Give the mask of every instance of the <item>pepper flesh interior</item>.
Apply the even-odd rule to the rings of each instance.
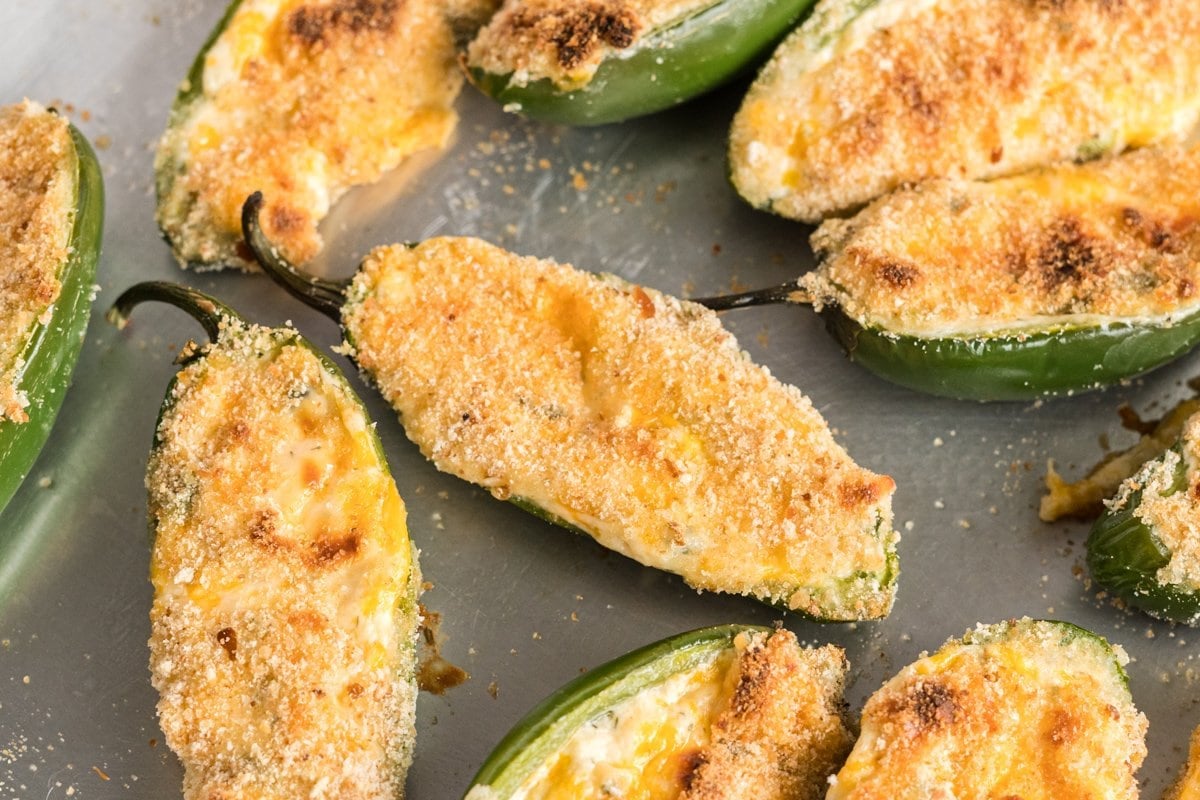
[[[50,312],[62,289],[60,272],[70,253],[69,244],[73,224],[76,183],[76,154],[66,119],[29,100],[0,109],[0,184],[5,188],[0,194],[0,424],[24,424],[29,418],[27,408],[36,398],[30,398],[19,383],[25,365],[23,355],[34,327],[48,322]]]
[[[416,151],[445,145],[457,120],[452,105],[463,82],[455,53],[452,5],[431,0],[368,0],[351,4],[286,0],[236,0],[212,41],[199,56],[191,78],[184,83],[157,153],[158,221],[183,265],[252,268],[253,262],[241,247],[240,210],[246,196],[260,189],[268,199],[262,225],[290,260],[299,264],[312,259],[322,244],[316,226],[339,196],[351,186],[372,182]],[[468,15],[469,0],[460,4]]]
[[[711,311],[616,279],[595,277],[551,262],[519,257],[477,239],[439,238],[411,247],[381,247],[367,257],[355,279],[342,320],[358,362],[399,412],[408,435],[439,468],[485,487],[498,497],[531,504],[641,563],[677,573],[696,588],[750,595],[822,618],[847,620],[885,616],[892,604],[896,569],[890,498],[895,482],[857,466],[837,443],[808,399],[748,360]]]
[[[1043,163],[1098,154],[1185,136],[1200,117],[1200,6],[1190,0],[1162,0],[1030,2],[1026,0],[825,0],[779,49],[749,91],[732,125],[730,152],[733,182],[751,204],[810,222],[850,209],[905,184],[935,177],[984,178],[1014,173]]]
[[[265,329],[228,321],[215,345],[179,373],[163,411],[147,475],[154,532],[151,667],[163,733],[185,767],[184,795],[189,798],[238,797],[392,798],[401,795],[414,735],[416,599],[419,577],[407,534],[405,511],[361,404],[294,331]]]
[[[846,763],[831,782],[827,800],[902,800],[937,797],[974,798],[1020,797],[1028,800],[1074,798],[1131,798],[1139,793],[1134,775],[1145,756],[1146,718],[1133,706],[1122,665],[1128,658],[1098,636],[1066,623],[1025,619],[979,627],[909,666],[870,697],[864,707],[860,735]]]

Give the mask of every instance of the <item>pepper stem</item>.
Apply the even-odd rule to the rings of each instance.
[[[734,294],[692,299],[691,301],[715,311],[720,311],[779,303],[812,304],[811,294],[799,287],[796,280],[782,285]]]
[[[242,211],[242,228],[245,241],[257,261],[267,275],[298,299],[338,322],[341,317],[341,310],[348,281],[332,281],[316,277],[303,272],[284,258],[262,230],[260,219],[263,197],[261,191],[256,191],[245,200]]]
[[[212,341],[217,341],[222,323],[231,319],[240,319],[239,315],[229,307],[209,296],[192,288],[164,281],[149,281],[133,285],[121,294],[106,313],[106,320],[121,330],[128,324],[131,311],[137,305],[146,301],[157,301],[167,303],[183,310],[199,322]]]

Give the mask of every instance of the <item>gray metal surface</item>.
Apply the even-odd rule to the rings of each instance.
[[[417,754],[409,781],[409,797],[458,798],[490,748],[529,707],[580,671],[666,635],[708,624],[781,620],[808,642],[842,644],[852,661],[851,709],[901,666],[975,624],[1021,615],[1066,619],[1094,630],[1127,648],[1134,699],[1150,718],[1149,756],[1141,772],[1145,797],[1156,797],[1179,769],[1188,732],[1200,721],[1194,657],[1200,633],[1155,622],[1099,601],[1082,577],[1084,526],[1041,524],[1035,511],[1047,457],[1074,476],[1099,457],[1104,434],[1117,446],[1133,437],[1118,430],[1117,406],[1124,401],[1151,416],[1188,392],[1183,382],[1200,371],[1197,356],[1117,390],[1046,403],[979,405],[927,398],[883,383],[846,361],[812,313],[796,307],[730,312],[725,321],[756,360],[809,395],[858,462],[895,477],[902,574],[896,611],[883,623],[821,626],[739,598],[697,594],[673,577],[641,567],[435,471],[408,441],[391,411],[358,381],[383,438],[432,587],[423,599],[441,618],[442,653],[473,676],[464,686],[419,701]],[[0,103],[31,98],[70,105],[69,115],[98,146],[108,193],[106,236],[93,319],[75,379],[53,435],[32,474],[0,519],[0,798],[179,797],[182,769],[161,740],[147,668],[150,596],[143,474],[153,427],[179,345],[202,332],[181,313],[158,305],[139,309],[132,329],[120,335],[103,322],[102,311],[131,282],[152,278],[182,281],[216,294],[257,321],[276,324],[289,319],[318,344],[336,343],[336,326],[292,301],[262,276],[185,274],[175,266],[153,223],[151,157],[178,82],[223,7],[224,0],[67,0],[32,3],[0,1]],[[325,274],[346,276],[369,246],[443,233],[480,235],[518,251],[612,272],[669,292],[701,294],[779,283],[809,267],[808,228],[745,208],[725,182],[724,137],[743,85],[641,122],[592,130],[572,130],[523,122],[467,89],[455,145],[343,200],[326,224]]]

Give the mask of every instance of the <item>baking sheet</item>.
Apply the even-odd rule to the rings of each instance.
[[[902,575],[896,609],[886,621],[853,625],[816,625],[745,599],[693,592],[675,577],[648,569],[540,521],[432,468],[405,437],[393,413],[355,377],[380,430],[431,587],[423,602],[440,616],[442,655],[472,674],[463,686],[419,699],[417,751],[407,788],[413,798],[458,798],[492,745],[538,700],[583,670],[658,638],[706,624],[781,621],[807,642],[845,646],[852,665],[851,710],[899,668],[977,623],[1024,615],[1070,620],[1126,647],[1134,699],[1150,720],[1149,755],[1140,775],[1146,797],[1156,797],[1178,771],[1189,730],[1198,723],[1194,632],[1119,610],[1098,598],[1083,576],[1084,525],[1039,523],[1035,511],[1048,456],[1073,478],[1102,455],[1101,436],[1120,447],[1134,437],[1120,430],[1116,409],[1124,401],[1151,417],[1188,393],[1185,381],[1200,372],[1195,355],[1125,387],[1069,399],[1025,404],[982,405],[929,398],[883,383],[847,361],[812,313],[779,307],[732,312],[724,319],[753,358],[809,395],[857,462],[895,478]],[[143,474],[153,426],[180,345],[203,333],[186,315],[164,306],[141,306],[129,331],[117,334],[101,315],[122,288],[141,279],[176,279],[217,295],[252,319],[273,325],[288,320],[325,347],[338,341],[335,325],[293,301],[262,276],[184,273],[176,267],[153,222],[152,153],[178,82],[223,8],[224,0],[103,0],[26,3],[0,2],[0,103],[28,97],[59,104],[99,148],[109,208],[93,318],[73,384],[50,441],[31,475],[0,519],[0,798],[179,797],[182,769],[161,740],[147,668],[150,593]],[[372,245],[442,234],[476,234],[515,250],[609,272],[673,293],[707,294],[784,282],[810,266],[809,229],[744,207],[727,183],[723,139],[745,83],[672,111],[633,123],[584,131],[524,122],[467,89],[460,101],[462,122],[450,151],[419,158],[380,184],[348,194],[324,225],[328,246],[316,270],[341,278]]]

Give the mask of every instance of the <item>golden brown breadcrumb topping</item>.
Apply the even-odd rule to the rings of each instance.
[[[417,150],[444,145],[457,119],[451,106],[461,86],[450,6],[439,0],[244,0],[205,57],[203,80],[199,96],[176,107],[155,159],[159,186],[158,220],[182,264],[251,268],[253,260],[241,245],[240,210],[248,195],[259,189],[265,194],[263,228],[291,262],[302,263],[314,257],[322,243],[316,227],[334,201],[351,186],[372,182]]]
[[[1135,773],[1145,756],[1146,718],[1134,707],[1123,677],[1118,672],[1112,651],[1097,639],[1064,624],[1024,620],[972,631],[964,642],[950,641],[936,653],[909,665],[866,701],[861,733],[848,759],[831,784],[826,800],[925,800],[929,798],[1055,800],[1066,798],[1136,798],[1138,791]]]
[[[740,657],[730,676],[735,681],[728,705],[713,723],[710,744],[698,753],[678,800],[819,800],[825,796],[828,777],[837,770],[854,741],[843,720],[843,693],[847,664],[843,651],[838,647],[800,648],[793,633],[781,629],[770,635],[739,635],[736,642]]]
[[[364,261],[344,310],[343,321],[359,362],[399,412],[408,435],[438,467],[489,489],[497,497],[527,501],[640,562],[680,574],[696,588],[752,595],[813,614],[844,619],[884,616],[892,604],[889,555],[897,536],[891,529],[892,479],[858,467],[838,444],[809,400],[750,361],[711,311],[613,278],[599,278],[547,261],[518,257],[477,239],[437,238],[418,245],[378,248]]]
[[[968,179],[1009,174],[1040,164],[1153,143],[1187,134],[1200,115],[1200,6],[1190,0],[1057,0],[1048,3],[1029,0],[836,0],[828,3],[784,43],[751,89],[734,122],[730,140],[734,182],[746,200],[784,215],[812,222],[858,206],[906,183],[937,177]]]
[[[1164,795],[1164,800],[1200,800],[1200,727],[1192,732],[1190,739],[1187,763],[1184,771],[1179,778]]]
[[[74,217],[73,208],[76,185],[75,152],[66,120],[29,100],[0,109],[0,422],[26,422],[29,400],[19,383],[24,364],[22,356],[34,325],[48,321],[50,311],[60,292],[60,272],[69,254],[69,244]]]
[[[519,86],[540,79],[550,79],[562,89],[574,89],[589,82],[603,60],[633,46],[645,35],[663,25],[712,5],[712,0],[507,0],[470,45],[467,55],[468,65],[498,75],[511,75],[511,82]]]
[[[1150,148],[1080,165],[1068,163],[990,182],[936,179],[884,196],[850,219],[826,221],[811,238],[821,266],[800,280],[819,302],[834,303],[859,323],[894,333],[924,337],[1044,329],[1058,323],[1081,325],[1121,318],[1165,324],[1200,310],[1200,179],[1200,145]]]
[[[160,424],[147,475],[153,531],[151,668],[162,731],[185,767],[184,796],[193,799],[257,797],[391,800],[403,795],[404,774],[412,754],[415,697],[414,646],[418,617],[415,594],[419,580],[407,536],[404,507],[368,430],[369,420],[352,394],[292,332],[229,324],[215,345],[179,373]]]

